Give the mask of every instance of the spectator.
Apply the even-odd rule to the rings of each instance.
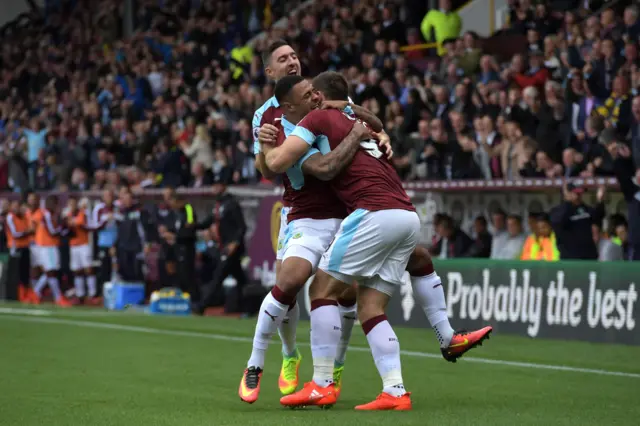
[[[206,170],[210,170],[213,164],[214,160],[213,152],[210,139],[205,125],[198,125],[195,131],[195,135],[190,144],[187,141],[181,142],[180,146],[184,154],[193,162],[197,162],[203,166]]]
[[[246,225],[241,207],[235,198],[230,194],[226,193],[226,185],[217,183],[213,187],[216,198],[216,203],[211,215],[198,225],[198,229],[206,229],[214,225],[214,239],[220,249],[221,255],[220,262],[214,274],[212,282],[207,284],[203,291],[201,300],[194,302],[194,312],[201,315],[208,306],[222,305],[225,300],[222,290],[223,281],[229,276],[233,276],[237,282],[235,300],[227,300],[227,312],[239,312],[239,299],[242,289],[246,283],[246,276],[240,262],[245,253],[245,242]]]
[[[614,168],[616,176],[628,208],[628,233],[623,231],[616,236],[621,238],[623,247],[628,244],[628,248],[624,251],[628,260],[640,260],[640,168],[635,168],[631,156],[631,150],[625,144],[613,143],[608,148],[610,153],[614,159]]]
[[[425,16],[421,24],[421,31],[426,41],[434,40],[439,44],[438,48],[438,52],[441,56],[445,51],[442,45],[445,40],[457,38],[462,28],[462,21],[460,17],[457,13],[452,11],[452,4],[451,0],[439,0],[439,10],[430,10]],[[436,34],[432,36],[432,30]]]
[[[593,208],[586,205],[582,200],[583,188],[573,184],[567,184],[563,190],[564,202],[554,208],[550,213],[552,223],[557,239],[558,250],[559,249],[562,260],[573,259],[594,260],[598,258],[598,252],[592,236],[592,223],[600,223],[604,217],[604,188],[602,187],[598,190],[597,197],[598,205]]]
[[[550,216],[546,214],[541,214],[536,217],[536,223],[532,232],[525,241],[520,260],[526,260],[549,261],[558,261],[560,258],[560,253],[557,246],[556,240],[556,236],[552,229]]]
[[[601,223],[594,223],[592,226],[592,232],[593,238],[598,250],[598,261],[619,261],[623,260],[622,242],[618,237],[608,238],[603,232]]]
[[[492,237],[488,230],[487,219],[483,216],[478,216],[474,222],[474,228],[475,238],[468,254],[469,257],[482,258],[489,258],[492,250]]]
[[[452,217],[445,217],[438,223],[436,232],[440,235],[440,238],[432,248],[432,255],[441,259],[458,258],[467,256],[474,243],[474,241],[463,231],[459,227],[455,226]]]
[[[492,248],[490,257],[493,257],[496,250],[500,247],[504,245],[506,241],[508,236],[506,228],[506,220],[507,216],[505,212],[500,207],[491,212],[492,238]]]
[[[507,231],[508,237],[501,246],[497,246],[494,251],[494,245],[492,248],[491,259],[498,260],[509,260],[520,259],[527,236],[523,231],[522,218],[517,215],[509,215],[507,219]]]

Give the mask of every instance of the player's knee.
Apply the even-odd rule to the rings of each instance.
[[[325,271],[318,270],[314,279],[309,289],[309,296],[312,301],[320,299],[334,300],[337,301],[341,294],[345,289],[344,284],[326,273]]]
[[[409,261],[407,265],[407,271],[413,276],[423,276],[428,275],[434,272],[434,269],[431,257],[428,250],[425,246],[421,245],[417,245],[410,257]]]
[[[311,273],[305,268],[283,268],[277,279],[278,287],[286,293],[295,294],[303,288]]]
[[[359,322],[363,323],[371,319],[385,314],[386,307],[389,297],[383,293],[371,288],[365,287],[360,287],[358,295],[358,304],[357,309]]]
[[[347,307],[352,306],[356,303],[357,297],[357,289],[352,286],[342,291],[342,293],[338,299],[338,303],[343,306]]]

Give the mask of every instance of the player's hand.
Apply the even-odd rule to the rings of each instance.
[[[617,143],[617,151],[619,155],[623,158],[630,158],[631,156],[631,152],[629,147],[628,145],[619,143],[618,145]]]
[[[319,108],[324,109],[334,109],[343,110],[349,105],[349,101],[328,100],[324,100]]]
[[[268,145],[275,145],[277,138],[278,133],[278,129],[276,126],[269,124],[265,124],[260,127],[258,134],[258,139],[261,144]]]
[[[393,157],[393,150],[391,144],[390,138],[387,133],[382,132],[380,133],[373,133],[373,136],[379,141],[378,144],[381,149],[386,155],[389,160]]]
[[[370,140],[372,137],[372,133],[370,129],[360,120],[356,120],[356,121],[352,129],[352,132],[356,132],[356,133],[361,141]]]
[[[109,250],[109,254],[111,257],[115,257],[116,255],[116,251],[115,247],[111,247]]]

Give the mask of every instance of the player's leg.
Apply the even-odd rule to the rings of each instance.
[[[283,397],[280,401],[283,406],[294,407],[314,405],[324,407],[331,406],[336,403],[338,395],[335,388],[333,371],[335,359],[341,336],[341,324],[340,311],[338,305],[338,299],[347,287],[346,282],[352,282],[351,278],[337,279],[319,268],[309,289],[309,294],[311,302],[311,311],[310,315],[311,325],[311,347],[314,371],[312,381],[305,383],[303,389],[293,394]]]
[[[310,405],[328,406],[334,404],[337,398],[332,371],[340,342],[342,326],[338,300],[342,293],[354,282],[354,278],[369,274],[368,265],[371,259],[376,260],[377,247],[382,247],[383,241],[377,231],[378,225],[372,222],[368,211],[359,209],[353,212],[343,220],[332,244],[323,255],[313,282],[309,290],[311,305],[311,341],[314,369],[313,381],[306,383],[302,390],[281,399],[281,404],[290,407]]]
[[[259,384],[264,364],[265,353],[271,338],[291,309],[297,305],[296,300],[297,295],[311,275],[315,266],[318,262],[322,252],[315,248],[317,237],[302,219],[288,224],[285,237],[283,259],[277,279],[276,284],[270,293],[264,299],[259,312],[254,336],[252,352],[239,391],[240,396],[243,401],[251,403],[257,399],[260,388]],[[299,351],[294,346],[290,353],[283,353],[283,364],[279,378],[279,386],[283,394],[289,394],[295,391],[298,383],[298,372],[301,359]]]
[[[297,386],[297,373],[299,366],[299,353],[296,342],[297,326],[300,315],[300,307],[295,300],[278,328],[278,333],[282,343],[283,362],[280,377],[295,375],[295,383]],[[277,282],[280,272],[285,250],[285,241],[287,225],[287,217],[289,208],[283,207],[280,213],[280,226],[278,236],[278,240],[275,269]],[[280,391],[288,392],[289,385],[284,385]]]
[[[28,296],[29,302],[37,304],[40,302],[40,295],[42,290],[46,284],[46,276],[41,269],[40,260],[40,246],[33,244],[30,246],[31,266],[31,291]]]
[[[347,350],[352,333],[352,330],[357,319],[357,284],[353,283],[351,286],[344,290],[338,299],[338,306],[341,318],[341,335],[335,358],[333,374],[333,378],[336,391],[339,394],[342,388],[342,379]]]
[[[363,282],[358,291],[358,316],[370,347],[376,367],[382,380],[383,386],[382,393],[372,402],[357,406],[356,410],[411,410],[410,394],[405,390],[402,374],[399,340],[385,316],[386,307],[395,287],[394,284],[385,281],[379,277],[374,277]]]
[[[81,246],[70,246],[70,269],[73,274],[74,278],[74,282],[75,294],[77,299],[77,303],[82,303],[86,295],[84,283],[85,278],[81,255]]]
[[[455,362],[459,357],[477,345],[481,345],[483,340],[488,338],[493,328],[489,326],[473,331],[454,331],[449,322],[442,281],[435,271],[431,257],[426,247],[418,245],[411,255],[407,268],[411,278],[412,287],[415,298],[422,308],[430,324],[434,330],[440,345],[443,356],[447,361]]]
[[[60,259],[58,247],[42,247],[41,252],[42,256],[41,259],[42,267],[46,276],[46,282],[50,289],[53,295],[55,303],[60,306],[69,306],[70,304],[63,296],[60,290],[58,276],[58,272],[60,269]]]
[[[95,303],[97,295],[97,281],[95,273],[93,266],[93,253],[91,245],[87,244],[82,246],[81,266],[82,266],[86,281],[87,293],[88,298],[91,303]]]
[[[373,213],[371,222],[378,225],[377,230],[383,243],[380,250],[384,257],[380,257],[372,264],[376,266],[375,274],[361,282],[358,292],[358,316],[372,351],[373,357],[383,383],[383,391],[373,402],[355,407],[358,410],[411,410],[410,394],[406,392],[402,379],[399,342],[385,315],[387,304],[396,288],[400,288],[403,283],[403,276],[411,255],[415,248],[420,235],[420,221],[416,213],[403,210],[384,210]],[[384,226],[392,222],[395,226]]]

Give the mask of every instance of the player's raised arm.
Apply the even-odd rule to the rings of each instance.
[[[368,124],[374,132],[381,132],[383,129],[383,123],[377,116],[366,108],[354,104],[349,101],[337,100],[324,100],[321,106],[322,109],[328,109],[330,108],[352,113],[359,119]]]
[[[350,164],[360,146],[361,140],[370,138],[369,130],[359,121],[354,124],[351,131],[341,143],[333,150],[323,156],[316,148],[311,149],[300,161],[303,173],[311,175],[321,180],[327,181],[331,180],[341,172],[346,166]]]

